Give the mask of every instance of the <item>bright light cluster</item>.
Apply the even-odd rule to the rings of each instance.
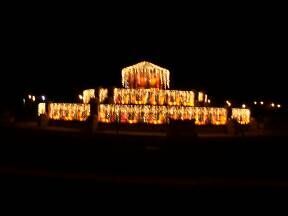
[[[249,124],[250,122],[250,117],[251,113],[249,109],[233,108],[232,109],[232,119],[234,119],[239,123],[244,125],[245,124]]]
[[[39,103],[38,106],[38,116],[40,116],[42,114],[46,114],[46,104],[44,103]]]
[[[169,70],[160,67],[149,62],[144,61],[137,64],[122,69],[122,86],[125,88],[150,88],[169,89],[170,85],[170,74]]]
[[[194,106],[194,92],[192,91],[165,90],[155,89],[133,89],[115,88],[114,91],[114,103],[117,104],[130,104],[153,105],[166,105],[173,106],[171,105],[184,106]]]
[[[225,108],[198,107],[171,106],[170,107],[162,106],[136,105],[108,105],[101,104],[100,106],[98,118],[99,122],[108,123],[118,122],[119,123],[137,123],[160,124],[164,124],[169,122],[169,119],[178,120],[190,120],[195,119],[195,124],[200,125],[210,124],[217,125],[222,125],[226,124],[227,118],[227,112]]]
[[[202,92],[198,92],[198,100],[199,102],[203,102],[204,100],[204,93]]]
[[[83,93],[83,103],[88,104],[92,98],[95,98],[95,89],[86,89],[88,90],[84,90]]]
[[[105,101],[105,100],[108,96],[108,89],[104,88],[100,88],[99,91],[99,102],[101,103]]]
[[[48,114],[49,118],[54,120],[58,120],[73,121],[71,120],[78,121],[83,121],[87,120],[87,119],[90,114],[90,105],[88,104],[82,104],[62,103],[51,103],[49,104],[48,105]]]

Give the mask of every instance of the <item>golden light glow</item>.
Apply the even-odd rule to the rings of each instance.
[[[73,121],[71,120],[78,121],[83,121],[87,120],[87,119],[90,114],[90,106],[89,104],[85,104],[59,103],[49,103],[48,106],[48,114],[49,118],[54,120],[58,120]]]
[[[173,106],[171,105],[184,106],[194,106],[194,92],[192,91],[183,91],[171,90],[149,89],[132,89],[116,88],[115,87],[113,97],[114,95],[114,103],[117,104],[130,104],[153,105],[168,105]]]
[[[242,108],[246,108],[246,105],[244,104],[242,104]]]
[[[32,97],[29,93],[28,97],[31,101]]]
[[[36,97],[34,96],[32,96],[32,101],[35,102],[36,101]]]
[[[46,112],[46,104],[44,103],[39,103],[38,106],[38,116],[42,115],[40,114],[45,114]]]
[[[275,104],[273,103],[271,103],[271,107],[275,107]]]
[[[88,104],[92,98],[95,98],[95,89],[86,89],[88,90],[84,90],[83,93],[83,103]]]
[[[257,101],[254,101],[254,105],[257,105]]]
[[[198,125],[212,124],[215,125],[222,125],[226,124],[227,118],[227,112],[225,108],[196,107],[172,106],[161,106],[139,105],[125,105],[101,104],[100,106],[98,118],[99,122],[108,123],[118,122],[121,123],[136,123],[159,124],[164,124],[169,122],[169,119],[180,120],[190,120],[195,119],[195,123]]]
[[[203,102],[204,100],[204,93],[202,92],[198,92],[198,102]]]
[[[281,108],[281,105],[279,104],[276,106],[279,108]]]
[[[265,103],[262,101],[259,103],[262,105]]]
[[[170,85],[170,74],[169,70],[166,69],[153,64],[149,62],[144,61],[122,69],[122,86],[125,88],[151,88],[168,89]]]
[[[104,102],[107,97],[108,99],[108,89],[102,88],[100,88],[99,91],[99,102],[102,103]]]
[[[210,98],[209,100],[208,98],[208,104],[212,103],[211,102]]]
[[[231,106],[232,105],[230,101],[226,100],[226,103],[230,108]]]
[[[243,124],[249,124],[250,122],[250,117],[251,113],[249,109],[233,108],[232,109],[232,119],[235,119],[238,123]]]
[[[80,100],[83,100],[83,96],[79,94],[78,96]]]

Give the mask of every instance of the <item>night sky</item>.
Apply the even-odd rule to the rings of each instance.
[[[99,14],[98,12],[81,15],[74,11],[67,13],[61,10],[56,12],[46,11],[14,13],[10,14],[5,17],[2,45],[4,67],[2,68],[1,93],[12,101],[21,99],[22,95],[26,93],[45,94],[51,99],[73,100],[85,88],[101,86],[121,86],[121,68],[145,60],[157,64],[170,70],[171,74],[171,84],[173,88],[207,90],[209,95],[219,98],[233,98],[241,100],[252,100],[259,98],[287,101],[286,81],[284,77],[287,70],[287,25],[282,13],[258,10],[244,11],[231,11],[225,14],[219,11],[199,13],[195,14],[194,10],[184,12],[179,15],[172,11],[143,13],[137,14],[137,11],[126,13],[122,11],[112,15],[107,13]]]

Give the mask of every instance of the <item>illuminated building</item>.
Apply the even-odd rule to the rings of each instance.
[[[135,124],[139,123],[150,124],[169,124],[170,120],[190,121],[194,121],[196,125],[225,125],[230,117],[227,108],[217,107],[211,107],[210,99],[208,99],[208,95],[203,91],[197,92],[194,90],[183,91],[170,89],[170,71],[166,69],[145,61],[134,65],[127,67],[122,70],[122,88],[107,89],[109,88],[88,89],[83,91],[83,104],[47,103],[48,108],[47,113],[49,118],[55,120],[70,120],[85,121],[92,113],[97,113],[98,122],[105,123],[122,123]],[[241,124],[248,124],[250,121],[250,109],[240,109],[232,108],[232,114],[231,118],[235,119]],[[43,105],[39,106],[39,113],[43,114]],[[97,102],[97,108],[91,106]]]

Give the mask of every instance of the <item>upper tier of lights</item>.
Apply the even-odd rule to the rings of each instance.
[[[125,88],[150,88],[169,89],[170,85],[170,74],[169,70],[166,69],[153,64],[149,62],[144,61],[122,69],[122,86]]]

